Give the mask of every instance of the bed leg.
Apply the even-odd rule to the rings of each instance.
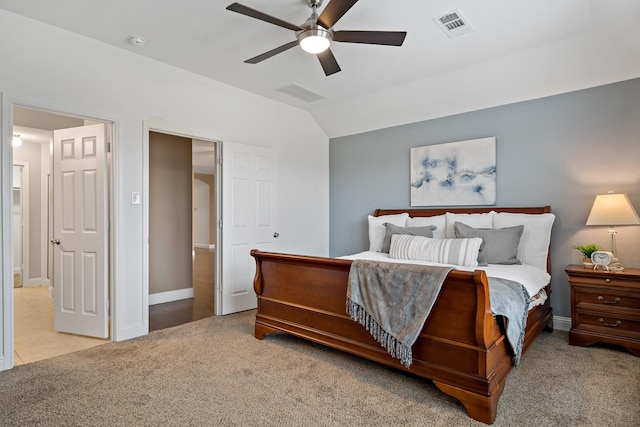
[[[256,339],[263,340],[265,335],[268,334],[277,332],[277,329],[276,329],[257,322],[255,324],[255,330],[254,334]]]
[[[553,333],[554,329],[553,316],[553,312],[551,307],[549,307],[547,317],[548,315],[548,320],[546,326],[544,327],[544,331],[551,333]]]
[[[497,410],[498,402],[504,388],[504,383],[502,383],[495,393],[490,396],[482,396],[466,390],[446,384],[434,381],[434,383],[442,392],[455,398],[461,402],[467,411],[468,415],[475,420],[488,424],[493,424],[497,414]]]

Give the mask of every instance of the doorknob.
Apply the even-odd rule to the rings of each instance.
[[[60,239],[51,239],[50,242],[52,244],[60,245],[61,242]]]
[[[279,233],[278,232],[274,232],[273,235],[274,238],[278,238],[279,237]]]

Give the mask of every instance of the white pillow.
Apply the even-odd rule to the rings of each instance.
[[[370,241],[369,251],[377,252],[381,251],[386,230],[384,223],[390,223],[397,226],[404,227],[406,226],[406,221],[409,216],[409,213],[400,213],[402,214],[386,215],[375,217],[368,214],[369,243]]]
[[[455,238],[454,225],[456,221],[460,222],[474,228],[494,228],[494,217],[496,214],[495,210],[487,213],[478,213],[470,214],[454,213],[446,212],[446,221],[445,238]]]
[[[529,264],[547,271],[547,259],[552,226],[555,219],[555,215],[551,213],[539,214],[522,214],[514,213],[500,212],[495,215],[494,222],[495,228],[499,228],[510,227],[518,225],[524,225],[524,229],[518,246],[517,257],[522,263]]]
[[[433,231],[433,238],[441,239],[445,238],[445,216],[443,213],[442,215],[427,217],[411,217],[407,218],[406,227],[422,227],[431,225],[437,227]]]
[[[436,263],[447,264],[477,268],[478,264],[477,260],[480,247],[483,241],[482,238],[436,239],[421,236],[401,235],[397,234],[391,236],[391,245],[389,254],[390,258],[427,261]]]

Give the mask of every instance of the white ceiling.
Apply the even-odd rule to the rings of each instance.
[[[412,121],[409,113],[402,119],[369,123],[357,113],[363,106],[370,110],[378,106],[389,116],[404,103],[411,106],[425,99],[437,100],[457,98],[457,105],[444,103],[440,110],[431,104],[420,117],[432,117],[575,89],[580,87],[640,76],[640,0],[404,0],[360,0],[335,25],[335,30],[402,30],[408,33],[402,48],[333,42],[331,48],[343,71],[326,78],[317,59],[297,47],[254,65],[242,61],[294,40],[293,31],[225,10],[232,0],[108,0],[32,0],[26,1],[0,0],[0,8],[68,30],[308,111],[330,137]],[[487,65],[500,63],[513,87],[523,86],[513,71],[537,58],[553,58],[557,73],[536,73],[536,87],[544,88],[492,99],[490,88],[504,83],[505,77]],[[241,0],[242,4],[295,24],[302,24],[311,13],[304,0]],[[432,18],[458,8],[476,30],[451,40],[433,22]],[[326,99],[308,103],[276,90],[294,83],[320,95]],[[458,89],[437,82],[468,81],[472,75],[478,90]],[[606,66],[597,73],[589,67],[571,67],[589,61],[596,64],[606,51]],[[147,40],[143,46],[128,44],[129,35],[139,35]],[[336,123],[346,114],[352,114],[351,123]],[[531,80],[524,69],[521,78]],[[615,58],[624,58],[617,66]]]

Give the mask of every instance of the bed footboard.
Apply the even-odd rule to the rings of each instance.
[[[255,337],[262,340],[266,334],[282,331],[432,380],[439,389],[462,402],[472,418],[490,424],[494,421],[499,398],[503,390],[506,377],[512,368],[512,360],[505,339],[491,312],[487,278],[483,271],[466,272],[454,270],[447,277],[429,317],[413,349],[413,363],[408,369],[384,350],[363,327],[351,320],[346,311],[346,291],[351,260],[272,253],[254,250],[250,252],[256,261],[254,288],[258,297],[255,330]],[[528,328],[526,345],[546,327],[550,326],[550,309],[547,302],[547,310],[537,317],[535,330]]]

